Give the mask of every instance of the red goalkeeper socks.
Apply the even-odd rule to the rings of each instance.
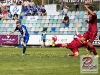
[[[62,44],[55,44],[56,47],[62,47]]]
[[[98,55],[97,54],[95,47],[93,45],[90,47],[92,50],[94,55]]]

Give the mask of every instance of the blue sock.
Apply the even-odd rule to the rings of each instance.
[[[23,54],[24,54],[26,50],[26,46],[23,46]]]

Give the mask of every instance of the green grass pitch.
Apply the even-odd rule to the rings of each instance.
[[[99,61],[99,73],[95,74],[86,74],[80,73],[80,56],[76,57],[64,57],[64,54],[68,53],[72,53],[69,49],[63,48],[27,48],[26,55],[22,56],[21,53],[22,55],[22,49],[18,48],[2,48],[1,46],[0,51],[0,75],[100,75],[100,60]],[[86,53],[85,48],[81,48],[79,49],[80,51],[80,55],[85,55]],[[99,55],[100,56],[100,48],[96,48]],[[98,58],[100,59],[100,57]]]

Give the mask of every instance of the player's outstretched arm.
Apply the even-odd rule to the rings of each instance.
[[[15,32],[15,30],[12,31],[6,35],[9,35]]]
[[[91,11],[87,5],[84,5],[87,10],[91,15],[95,15],[95,14],[92,10]]]
[[[77,21],[76,26],[76,34],[78,35],[79,34],[78,29],[78,27],[79,23]]]

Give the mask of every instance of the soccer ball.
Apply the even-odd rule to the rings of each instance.
[[[77,38],[77,34],[74,34],[73,38],[76,39]]]

